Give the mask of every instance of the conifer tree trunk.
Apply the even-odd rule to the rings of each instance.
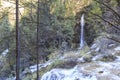
[[[41,1],[38,0],[37,13],[37,40],[36,44],[37,48],[37,80],[39,80],[39,20],[40,22],[39,17],[39,2]]]
[[[19,74],[20,66],[20,41],[19,28],[19,0],[16,0],[16,80],[20,80]]]

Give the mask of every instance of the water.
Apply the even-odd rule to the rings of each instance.
[[[85,74],[80,71],[78,66],[76,66],[72,69],[54,69],[46,73],[42,76],[41,80],[97,80],[95,76],[87,74]]]
[[[84,46],[84,14],[82,14],[81,19],[81,31],[80,44],[80,48],[81,50]]]

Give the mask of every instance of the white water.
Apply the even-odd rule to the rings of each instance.
[[[120,67],[120,62],[104,62],[99,61],[95,62],[91,63],[93,64],[89,63],[88,63],[84,65],[78,66],[80,65],[78,65],[71,69],[64,69],[56,68],[58,69],[53,69],[50,71],[49,71],[42,76],[41,80],[120,80],[120,75],[119,77],[120,70],[119,65]],[[98,72],[102,71],[104,72],[100,73]]]
[[[81,50],[84,46],[84,13],[81,18],[81,33],[80,44],[80,48]]]
[[[97,80],[95,76],[91,75],[84,74],[81,72],[80,71],[78,68],[78,66],[76,66],[72,69],[54,69],[49,72],[45,73],[42,77],[41,80]],[[87,76],[86,77],[86,75],[87,75]]]
[[[42,68],[47,66],[51,64],[52,63],[54,62],[50,60],[48,61],[47,62],[43,64],[39,64],[38,67],[39,65],[39,70]],[[37,71],[37,65],[34,65],[29,67],[30,71],[31,73],[32,71],[32,73]]]

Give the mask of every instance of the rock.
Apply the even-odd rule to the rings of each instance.
[[[110,49],[116,46],[116,44],[112,43],[108,45],[108,49]]]
[[[101,60],[104,61],[113,61],[117,58],[113,55],[104,55]]]
[[[120,50],[120,47],[119,46],[118,47],[116,47],[118,45],[120,44],[110,39],[106,38],[105,36],[101,36],[99,37],[94,41],[93,45],[90,48],[92,51],[99,52],[103,54],[109,53],[112,54],[113,53],[113,48],[114,50]],[[116,47],[116,48],[115,47]],[[114,48],[115,48],[115,49]]]
[[[97,44],[94,44],[89,48],[94,49],[97,47]]]
[[[95,52],[99,52],[100,50],[99,46],[98,48],[95,49]]]
[[[91,55],[94,56],[101,54],[99,52],[91,51]]]
[[[101,54],[94,56],[92,59],[92,61],[100,60],[101,61],[115,61],[113,60],[117,59],[114,55],[108,54],[107,55],[103,54]]]
[[[80,58],[78,58],[77,62],[79,62],[84,63],[85,61],[86,60],[82,57]]]
[[[92,61],[94,61],[98,60],[102,58],[102,55],[100,54],[95,56],[92,58]]]

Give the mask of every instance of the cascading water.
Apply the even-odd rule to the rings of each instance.
[[[80,43],[80,48],[81,50],[84,46],[84,14],[82,14],[81,19],[81,30]]]
[[[50,71],[46,73],[42,76],[41,80],[97,80],[96,77],[96,76],[83,73],[82,74],[82,70],[81,72],[78,66],[73,67],[75,68],[69,69],[53,69]]]

